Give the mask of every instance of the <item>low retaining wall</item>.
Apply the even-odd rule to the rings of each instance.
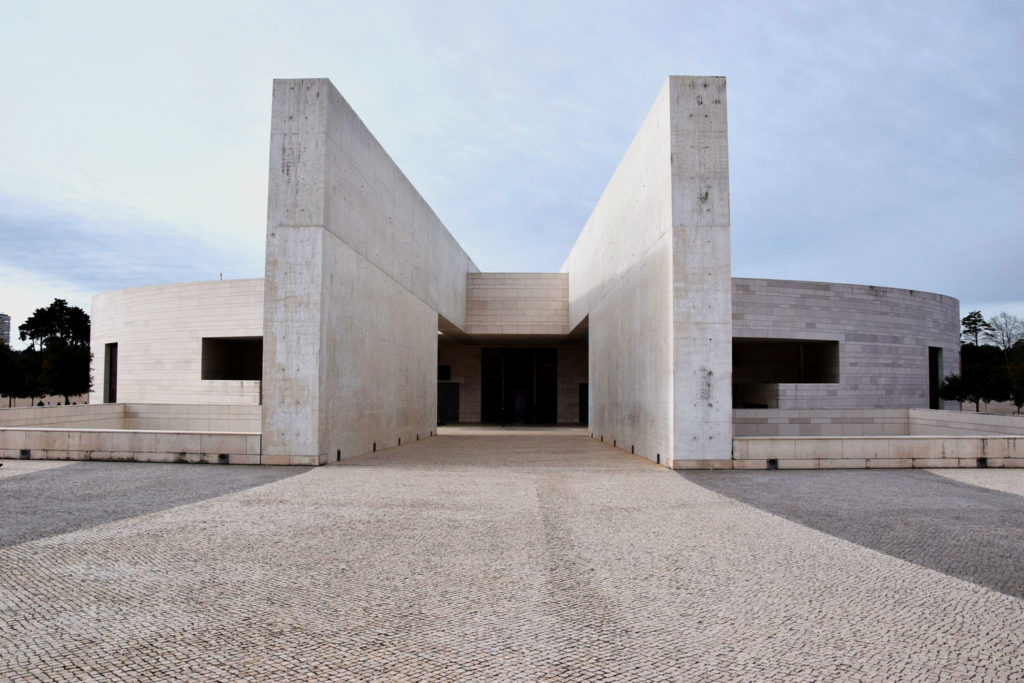
[[[912,409],[908,411],[909,435],[950,435],[954,436],[987,435],[1024,435],[1024,416],[986,414],[967,412]]]
[[[213,404],[209,405],[153,404],[130,403],[125,405],[125,428],[137,430],[204,431],[231,432],[261,432],[262,409],[261,405],[233,405]]]
[[[36,427],[95,428],[118,429],[124,428],[125,404],[83,404],[65,406],[6,408],[0,410],[0,427]]]
[[[6,428],[0,428],[0,458],[63,460],[94,460],[239,464],[261,464],[261,435],[257,433],[154,431],[103,429]]]
[[[75,429],[96,429],[151,430],[187,432],[261,432],[261,405],[187,404],[166,404],[118,403],[0,409],[0,427],[55,427]]]
[[[838,436],[901,436],[909,434],[909,418],[907,409],[838,409],[804,410],[738,409],[733,411],[734,437],[772,436],[797,437]]]
[[[817,438],[757,437],[737,438],[733,440],[733,469],[768,469],[771,460],[780,469],[873,468],[1024,467],[1024,436],[992,437],[960,436],[952,437],[827,437]]]

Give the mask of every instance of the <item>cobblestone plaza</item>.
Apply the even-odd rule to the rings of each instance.
[[[1008,680],[1024,673],[1024,470],[753,472],[675,472],[574,433],[453,429],[438,437],[321,468],[224,467],[102,462],[2,461],[0,481],[0,680],[387,680]]]

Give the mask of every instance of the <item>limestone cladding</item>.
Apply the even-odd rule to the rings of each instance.
[[[451,371],[449,382],[459,384],[459,421],[465,423],[478,423],[481,419],[481,347],[477,345],[450,343],[439,343],[439,365],[448,365]]]
[[[248,279],[159,285],[125,289],[100,294],[93,297],[91,337],[93,389],[88,398],[91,404],[103,403],[105,344],[117,343],[117,402],[127,403],[259,404],[260,382],[253,380],[202,380],[201,375],[202,341],[203,337],[261,337],[263,333],[263,279]]]
[[[745,409],[734,411],[734,437],[783,437],[858,436],[903,436],[911,434],[907,409],[810,409],[800,410]]]
[[[564,345],[558,347],[557,419],[560,424],[580,424],[580,384],[588,384],[588,350],[586,345]]]
[[[863,408],[927,408],[929,404],[929,346],[942,349],[942,377],[959,372],[959,302],[952,297],[914,290],[834,283],[734,278],[732,287],[733,309],[733,337],[738,338],[832,340],[839,343],[839,382],[835,384],[780,384],[778,395],[778,409]]]
[[[467,273],[466,332],[471,335],[518,334],[566,335],[569,331],[569,276],[563,273]]]
[[[994,415],[978,413],[970,411],[960,412],[948,410],[943,411],[927,410],[908,410],[909,435],[950,435],[954,436],[973,435],[1009,435],[1024,436],[1024,415]]]

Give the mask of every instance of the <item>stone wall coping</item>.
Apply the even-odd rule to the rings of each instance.
[[[56,432],[77,433],[81,432],[92,433],[104,433],[127,434],[137,433],[144,434],[170,434],[203,435],[248,436],[261,436],[260,432],[201,431],[167,430],[147,430],[104,428],[73,428],[51,427],[8,427],[0,426],[0,432],[12,431],[27,432]]]
[[[812,435],[804,436],[734,436],[733,441],[740,440],[746,441],[755,440],[777,441],[834,440],[925,440],[990,439],[1024,439],[1024,434],[1019,435],[1001,434],[988,434],[984,435],[880,435],[816,436]]]

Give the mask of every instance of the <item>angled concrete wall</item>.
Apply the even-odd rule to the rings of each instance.
[[[663,88],[561,269],[569,275],[570,329],[588,318],[590,424],[595,436],[678,468],[731,457],[731,333],[728,176],[725,83],[723,78],[671,77]]]
[[[465,327],[466,274],[477,268],[327,78],[274,81],[268,211],[264,347],[263,463],[317,464],[424,437],[436,429],[436,381],[438,313],[459,327]]]

